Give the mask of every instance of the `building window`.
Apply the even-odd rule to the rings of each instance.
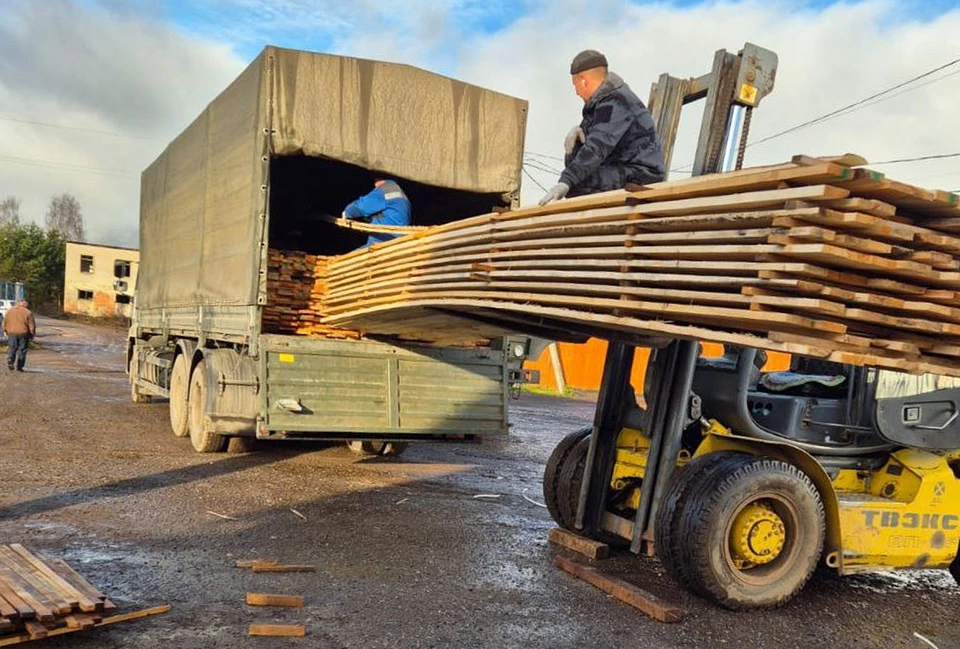
[[[131,262],[126,260],[115,260],[114,269],[114,275],[118,278],[125,278],[131,276]]]
[[[77,290],[78,300],[92,300],[94,296],[93,291],[79,289],[81,290]]]
[[[131,296],[123,294],[116,294],[116,304],[131,304]]]
[[[81,255],[80,260],[80,273],[93,273],[93,257],[88,255]]]

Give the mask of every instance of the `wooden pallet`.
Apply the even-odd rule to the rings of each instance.
[[[160,607],[130,614],[110,615],[116,608],[111,601],[62,560],[41,558],[20,544],[0,545],[0,647],[134,619],[167,611],[170,607]]]

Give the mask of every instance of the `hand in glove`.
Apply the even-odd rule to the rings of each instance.
[[[547,194],[539,201],[539,205],[542,206],[546,205],[556,200],[564,198],[570,189],[570,187],[567,183],[559,182],[547,192]]]
[[[565,154],[568,156],[572,155],[578,142],[582,144],[585,140],[585,135],[581,127],[577,125],[568,133],[564,140],[564,146]]]

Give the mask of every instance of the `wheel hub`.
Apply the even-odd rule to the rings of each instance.
[[[744,569],[770,563],[779,556],[784,546],[786,538],[784,523],[778,515],[764,500],[748,504],[736,517],[730,532],[730,547],[733,559],[738,568]]]

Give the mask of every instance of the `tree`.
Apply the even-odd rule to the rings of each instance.
[[[46,215],[46,226],[48,231],[60,233],[67,241],[85,241],[85,232],[81,208],[78,200],[70,194],[65,193],[51,199]]]
[[[13,196],[9,196],[0,201],[0,226],[8,224],[19,224],[19,210],[21,202],[19,198]]]
[[[37,307],[58,308],[63,294],[65,255],[65,239],[61,233],[54,230],[46,231],[34,224],[24,224],[8,223],[0,227],[0,280],[25,282],[28,297]]]

